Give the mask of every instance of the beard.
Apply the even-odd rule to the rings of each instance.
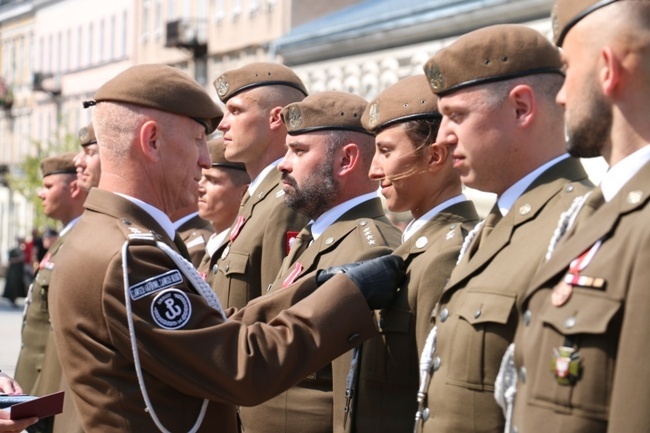
[[[292,188],[285,188],[285,204],[290,208],[309,217],[314,220],[331,207],[331,204],[338,194],[338,183],[332,173],[332,159],[328,157],[318,168],[300,187],[295,179],[286,172],[282,172],[282,180],[290,185]]]
[[[587,108],[588,116],[584,116],[577,124],[572,125],[567,122],[566,128],[568,137],[567,144],[567,150],[570,155],[576,157],[589,158],[601,156],[604,146],[610,140],[610,136],[613,120],[613,116],[610,108],[606,102],[602,97],[592,90],[590,93]]]

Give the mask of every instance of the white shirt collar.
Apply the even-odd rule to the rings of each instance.
[[[72,229],[72,228],[77,222],[80,218],[80,215],[72,220],[60,231],[59,236],[61,236],[65,235],[68,231]]]
[[[167,215],[163,212],[157,208],[151,205],[133,197],[126,195],[127,194],[115,193],[118,195],[128,200],[142,208],[145,212],[149,214],[163,229],[170,238],[173,239],[175,238],[175,230],[173,225],[171,221]]]
[[[280,158],[269,165],[263,169],[261,173],[249,184],[248,191],[249,195],[252,197],[258,187],[269,173],[273,170],[276,170],[278,165],[282,160],[284,158]]]
[[[416,220],[412,220],[405,229],[402,235],[402,242],[405,242],[409,239],[427,223],[443,210],[453,205],[467,200],[463,193],[436,206]]]
[[[513,205],[514,203],[538,177],[549,168],[563,160],[570,157],[567,153],[555,158],[542,165],[525,176],[510,187],[498,198],[497,202],[502,215],[505,216]]]
[[[225,239],[226,236],[230,230],[229,228],[219,233],[212,234],[208,241],[206,246],[206,250],[209,256],[212,257],[216,251],[221,245]]]
[[[623,187],[644,165],[650,161],[650,145],[646,145],[620,161],[609,169],[604,175],[600,185],[606,202],[609,202]]]
[[[362,203],[378,197],[378,191],[374,191],[354,198],[340,204],[332,208],[325,212],[314,221],[311,230],[314,241],[331,225],[338,220],[341,216],[354,207]]]
[[[177,230],[186,222],[198,215],[198,211],[194,212],[181,218],[173,222],[174,231],[175,230]]]

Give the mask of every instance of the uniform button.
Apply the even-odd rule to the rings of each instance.
[[[441,361],[439,356],[436,356],[433,360],[433,370],[436,371],[440,368]]]
[[[354,334],[353,334],[348,338],[348,342],[350,343],[354,343],[358,341],[360,337],[360,335],[356,333]]]
[[[523,318],[525,326],[529,326],[532,317],[532,313],[528,308],[524,313]]]
[[[568,318],[567,318],[564,323],[564,326],[569,329],[574,327],[576,323],[576,318],[572,316]]]
[[[429,417],[430,413],[430,412],[429,408],[425,408],[422,412],[421,416],[423,421],[427,421]]]
[[[212,269],[212,273],[215,274],[217,274],[219,268],[218,265],[219,264],[215,264]]]
[[[447,308],[446,307],[442,309],[440,313],[440,321],[444,323],[447,319],[449,315],[449,312]]]
[[[225,272],[228,272],[229,270],[229,265],[226,265],[225,270]]]
[[[572,192],[574,189],[574,185],[572,184],[570,184],[566,186],[566,191],[568,192]]]
[[[479,318],[481,314],[481,310],[479,309],[480,310],[476,310],[474,314],[474,318],[477,319]]]
[[[364,220],[360,222],[361,227],[362,226],[365,226],[369,223],[365,220]]]
[[[451,224],[449,228],[451,229],[449,230],[451,230],[455,229],[457,225],[455,224]]]
[[[516,426],[514,426],[512,432],[515,433],[519,433],[518,427]]]
[[[124,219],[123,222],[126,225],[132,225],[132,222],[130,220]]]
[[[526,369],[525,367],[521,367],[520,371],[519,376],[521,382],[524,383],[526,382],[526,375],[527,377]]]

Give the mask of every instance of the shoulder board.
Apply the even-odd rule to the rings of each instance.
[[[162,235],[156,234],[150,230],[132,223],[131,221],[125,218],[123,218],[118,222],[118,226],[123,233],[126,239],[128,239],[130,244],[145,243],[154,243],[158,240],[162,239]]]

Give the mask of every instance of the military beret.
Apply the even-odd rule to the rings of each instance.
[[[211,133],[215,130],[223,116],[223,112],[204,89],[193,79],[187,74],[176,68],[167,65],[157,64],[144,64],[131,67],[121,73],[101,86],[96,92],[94,101],[84,101],[84,107],[107,101],[133,104],[191,118],[204,126],[207,133]]]
[[[228,161],[225,157],[225,148],[224,141],[223,137],[219,137],[212,140],[208,141],[208,145],[210,152],[212,164],[212,167],[223,167],[236,169],[241,170],[246,170],[244,163],[239,163]]]
[[[370,134],[362,125],[361,118],[367,106],[367,101],[363,98],[354,94],[336,91],[323,91],[309,96],[299,102],[292,103],[284,107],[281,112],[281,117],[287,129],[288,135],[297,135],[320,130],[346,130]]]
[[[505,24],[482,28],[462,36],[449,46],[440,50],[425,63],[424,69],[434,94],[442,96],[467,87],[530,75],[545,73],[554,73],[561,74],[561,62],[558,50],[540,33],[524,25],[512,24]]]
[[[225,72],[214,81],[214,86],[221,101],[225,103],[229,99],[239,93],[246,90],[257,87],[275,85],[283,85],[295,88],[301,92],[306,96],[308,93],[303,83],[293,70],[281,64],[258,62]]]
[[[88,146],[92,144],[97,144],[97,141],[92,123],[82,128],[79,131],[79,136],[81,148],[82,147]]]
[[[596,10],[615,2],[616,0],[558,0],[552,10],[552,23],[554,39],[557,46],[561,47],[568,31],[582,19]]]
[[[76,174],[76,169],[74,162],[75,153],[65,153],[58,155],[45,158],[41,161],[40,166],[43,178],[50,175],[57,174]]]
[[[375,133],[380,130],[396,123],[425,118],[431,119],[442,117],[437,109],[437,97],[430,92],[428,81],[425,75],[418,75],[406,78],[382,91],[367,107],[362,117],[362,123],[366,130]]]

